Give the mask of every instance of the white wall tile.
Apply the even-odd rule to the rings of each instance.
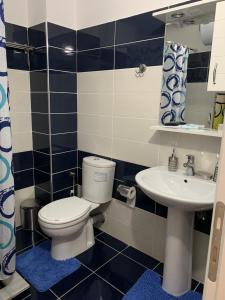
[[[22,26],[27,27],[28,25],[28,1],[32,1],[30,0],[4,0],[4,8],[5,18],[6,22],[11,23]]]
[[[113,158],[122,160],[146,166],[157,166],[158,162],[158,145],[154,144],[146,143],[142,143],[124,139],[113,138],[113,149],[112,154]]]
[[[31,118],[31,113],[11,113],[11,123],[12,131],[13,133],[26,132],[30,132],[32,131]]]
[[[162,79],[162,66],[154,66],[152,67],[148,67],[146,72],[145,72],[143,77],[140,78],[135,76],[135,69],[136,68],[115,70],[115,92],[116,94],[125,93],[144,93],[159,92],[161,91]]]
[[[17,70],[13,69],[8,69],[8,74],[9,86],[10,90],[16,91],[29,92],[30,92],[30,73],[26,71]]]
[[[150,127],[157,124],[158,120],[139,119],[122,117],[115,117],[113,120],[113,134],[115,138],[126,139],[144,143],[148,143],[150,138]]]
[[[83,151],[90,152],[92,153],[110,157],[112,156],[112,139],[110,138],[94,135],[83,133],[78,132],[78,149]]]
[[[81,133],[85,133],[97,135],[104,137],[108,137],[108,138],[112,137],[112,117],[99,115],[94,115],[78,114],[78,131]]]
[[[123,93],[119,93],[121,94],[116,93],[115,96],[114,115],[117,116],[122,116],[138,118],[154,119],[158,120],[159,116],[160,91],[156,92],[146,93],[139,92]]]
[[[11,113],[22,112],[31,113],[31,99],[30,92],[24,92],[16,91],[13,89],[11,89],[10,94],[10,107]]]
[[[78,112],[82,114],[86,114],[105,115],[112,115],[113,107],[113,103],[114,97],[112,93],[110,94],[104,93],[100,93],[92,94],[94,93],[90,94],[78,94]]]
[[[33,149],[33,144],[32,133],[30,130],[29,132],[25,132],[17,133],[12,132],[12,136],[13,152],[14,153],[29,151]]]
[[[88,0],[77,0],[77,9],[79,13],[77,16],[77,25],[78,29],[96,25],[119,19],[128,17],[134,15],[141,14],[139,13],[147,12],[172,5],[176,3],[181,3],[186,1],[184,0],[160,0],[156,1],[136,0],[122,0],[124,1],[116,0],[107,0],[109,1],[101,0],[90,1]]]
[[[113,85],[114,77],[114,71],[112,70],[108,70],[110,71],[106,71],[86,72],[78,73],[77,76],[77,86],[78,94],[81,93],[113,93],[114,91],[114,83]]]
[[[15,218],[16,226],[20,226],[21,225],[20,210],[20,206],[22,202],[23,201],[29,199],[33,199],[35,198],[34,191],[34,186],[30,187],[16,191],[15,194],[16,212]]]
[[[41,23],[46,21],[47,17],[46,8],[46,0],[37,0],[39,1],[33,0],[28,0],[28,26],[30,27]]]

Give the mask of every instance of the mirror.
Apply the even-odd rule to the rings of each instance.
[[[183,106],[183,112],[181,107],[179,112],[177,111],[174,113],[182,116],[177,123],[197,124],[199,127],[212,128],[213,124],[213,119],[216,93],[207,92],[208,77],[211,53],[212,38],[214,22],[214,15],[208,16],[208,15],[195,18],[192,16],[188,18],[183,18],[184,14],[180,13],[171,16],[167,19],[166,28],[164,54],[163,84],[161,100],[161,124],[168,125],[172,120],[171,116],[166,116],[162,122],[163,105],[168,105],[167,92],[169,87],[169,83],[168,75],[164,72],[171,69],[173,59],[169,57],[166,63],[165,59],[166,55],[171,52],[171,48],[177,50],[180,46],[187,50],[188,52],[187,56],[184,55],[184,50],[182,54],[175,52],[176,70],[183,67],[181,81],[184,81],[182,87],[177,87],[177,92],[172,91],[173,96],[169,90],[169,93],[172,100],[178,107],[180,102]],[[180,62],[178,58],[179,54],[181,57]],[[182,94],[181,96],[180,90],[182,90]],[[166,91],[164,96],[163,91]]]

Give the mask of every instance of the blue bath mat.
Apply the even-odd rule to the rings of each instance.
[[[23,253],[17,257],[16,268],[19,273],[39,292],[44,292],[46,291],[61,280],[75,271],[80,267],[80,262],[74,258],[62,261],[58,261],[52,258],[50,253],[51,243],[50,241],[45,241],[37,246]]]
[[[202,297],[199,293],[191,291],[180,297],[175,297],[168,294],[161,288],[161,280],[159,275],[153,271],[147,270],[138,280],[136,283],[128,292],[123,298],[123,300],[157,300],[200,300],[203,298]]]

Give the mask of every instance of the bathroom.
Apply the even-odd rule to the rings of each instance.
[[[5,38],[5,49],[1,47],[0,76],[8,80],[10,112],[12,134],[10,151],[4,151],[3,138],[10,138],[11,134],[0,126],[0,159],[7,153],[10,162],[13,156],[13,173],[10,177],[10,185],[4,187],[5,165],[0,167],[0,300],[17,299],[128,299],[185,299],[224,300],[219,295],[220,281],[210,280],[210,254],[213,247],[213,218],[219,214],[221,225],[223,220],[223,205],[216,214],[217,203],[225,201],[219,196],[224,194],[222,181],[223,167],[223,111],[225,107],[224,64],[225,59],[223,26],[225,21],[224,1],[205,0],[193,1],[161,0],[156,1],[80,0],[61,1],[57,0],[0,0],[0,7],[4,14],[4,22],[1,14],[0,41]],[[166,51],[176,44],[188,52],[188,65],[183,72],[188,77],[184,87],[185,117],[180,112],[179,124],[171,123],[164,104],[168,91],[163,91],[166,75]],[[68,241],[59,228],[69,220],[74,222],[75,217],[83,222],[80,236]],[[10,221],[15,234],[11,241],[11,248],[6,253],[5,247],[8,231],[4,225],[6,209],[11,216]],[[39,222],[34,230],[27,230],[24,215],[32,211]],[[44,250],[49,259],[42,277],[35,278],[36,269],[41,263],[41,254]],[[145,294],[138,288],[144,274],[151,274],[152,278]],[[181,205],[177,199],[176,205],[186,209],[174,209],[175,196],[185,199]],[[3,190],[10,188],[12,192],[6,202]],[[180,227],[177,240],[169,240]],[[224,256],[217,254],[216,258],[221,266]],[[0,124],[7,115],[1,114],[1,102],[0,98]],[[163,188],[170,190],[170,197],[163,195]],[[215,106],[221,107],[221,112],[215,115]],[[90,178],[91,172],[95,172],[94,184]],[[222,266],[217,275],[222,281]],[[195,191],[198,199],[191,204]],[[221,226],[218,239],[221,244]],[[3,85],[7,92],[7,80]],[[145,176],[150,178],[145,185]],[[5,265],[8,272],[4,273]]]

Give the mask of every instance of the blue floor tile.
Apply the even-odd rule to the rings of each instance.
[[[104,266],[97,271],[97,275],[98,274],[103,278],[109,282],[114,286],[124,293],[126,293],[135,283],[141,275],[145,272],[146,268],[143,267],[135,262],[124,256],[120,254],[109,262]]]
[[[111,286],[100,278],[94,274],[93,274],[86,280],[79,285],[77,287],[61,298],[63,300],[73,300],[77,299],[82,300],[118,300],[122,299],[123,295],[118,291]]]
[[[106,233],[104,233],[100,235],[96,238],[99,240],[105,243],[110,246],[116,250],[120,252],[121,251],[127,247],[127,245],[119,240]]]
[[[51,288],[51,289],[56,295],[60,297],[60,296],[64,295],[67,291],[71,289],[80,282],[91,274],[91,273],[86,267],[82,266],[78,269],[78,270],[65,278]]]
[[[17,231],[16,236],[16,250],[17,252],[22,250],[27,247],[32,246],[38,243],[42,240],[44,240],[44,237],[38,233],[37,232],[27,231],[20,229],[22,230]]]
[[[81,261],[83,264],[89,268],[94,271],[99,268],[99,267],[105,263],[110,259],[117,254],[117,252],[111,248],[102,243],[98,241],[96,241],[95,245],[81,254],[77,256],[77,259]]]
[[[152,269],[156,267],[159,263],[159,261],[151,257],[136,249],[132,247],[129,247],[123,251],[122,254],[124,254],[129,257],[145,266],[146,267],[150,269]]]
[[[24,298],[29,299],[28,295],[29,297],[31,293],[30,289],[27,289],[27,290],[23,292],[17,296],[12,299],[15,300],[23,300]]]
[[[25,300],[23,299],[30,300],[56,300],[57,298],[50,290],[46,292],[42,293],[38,292],[33,288],[31,288],[27,290],[14,298],[12,299],[15,300]]]
[[[202,283],[200,283],[197,288],[196,291],[197,292],[203,294],[204,286]]]
[[[100,234],[101,233],[103,232],[99,229],[100,228],[94,227],[94,234],[95,236]]]

